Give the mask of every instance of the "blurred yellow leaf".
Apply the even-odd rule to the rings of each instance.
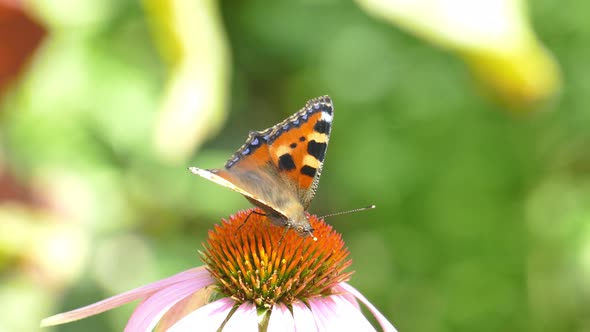
[[[479,79],[504,102],[512,106],[521,107],[536,106],[538,102],[550,99],[557,94],[560,88],[560,75],[558,65],[548,50],[545,49],[536,37],[528,21],[524,0],[423,0],[412,1],[402,0],[357,0],[358,4],[368,12],[375,16],[384,18],[416,35],[442,47],[453,50],[465,59]]]
[[[157,153],[162,159],[173,162],[184,160],[208,137],[212,136],[218,131],[226,116],[226,100],[230,67],[228,47],[217,7],[217,2],[213,0],[192,1],[186,0],[171,1],[161,0],[146,0],[144,3],[153,28],[156,39],[163,55],[170,66],[170,77],[156,125],[155,134],[155,145]]]

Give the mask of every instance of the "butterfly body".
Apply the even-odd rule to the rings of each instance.
[[[251,132],[246,141],[232,156],[221,169],[203,169],[191,167],[191,172],[242,194],[254,205],[262,209],[271,222],[280,226],[293,229],[303,236],[314,234],[306,212],[316,192],[330,135],[333,117],[333,107],[331,99],[327,96],[309,100],[303,108],[285,120],[263,131]]]

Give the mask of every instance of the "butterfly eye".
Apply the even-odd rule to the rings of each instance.
[[[314,228],[310,226],[312,225],[306,224],[308,225],[303,225],[300,227],[298,227],[297,232],[302,236],[308,236],[315,237],[313,236]]]

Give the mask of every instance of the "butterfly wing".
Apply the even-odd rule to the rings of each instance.
[[[333,107],[330,98],[326,96],[310,100],[304,108],[280,124],[280,131],[269,146],[269,152],[273,161],[286,181],[292,184],[296,191],[296,195],[306,211],[314,197],[318,186],[332,127],[333,113]]]
[[[238,192],[260,207],[270,210],[286,218],[306,210],[314,196],[319,180],[328,143],[333,115],[332,102],[328,96],[311,99],[301,110],[277,125],[259,132],[251,132],[245,144],[237,150],[226,163],[224,169],[206,170],[192,167],[191,172]]]
[[[237,192],[247,197],[247,198],[261,200],[248,191],[239,186],[234,183],[239,182],[230,180],[232,177],[226,172],[222,170],[212,169],[202,169],[195,167],[189,167],[189,170],[194,174],[198,175],[207,179]]]
[[[195,167],[190,167],[189,170],[194,174],[199,175],[211,181],[236,191],[244,196],[255,205],[264,209],[262,210],[275,212],[273,214],[288,220],[288,207],[283,202],[294,201],[291,199],[276,199],[282,192],[272,193],[275,191],[269,190],[255,190],[259,187],[268,186],[280,188],[272,178],[267,178],[264,172],[260,172],[254,171],[248,174],[236,175],[226,170],[216,169],[202,169]],[[278,201],[282,205],[277,205]]]

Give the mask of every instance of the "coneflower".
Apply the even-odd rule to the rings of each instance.
[[[372,331],[376,330],[362,314],[358,301],[364,303],[373,314],[384,331],[396,331],[390,322],[359,292],[347,283],[352,273],[345,270],[352,264],[340,235],[322,220],[314,216],[309,217],[316,238],[299,236],[296,232],[290,231],[284,234],[284,228],[272,225],[265,217],[248,210],[239,212],[211,230],[201,256],[206,265],[183,272],[176,275],[81,308],[44,319],[40,325],[45,326],[61,324],[77,320],[106,311],[137,299],[142,300],[128,321],[125,331],[326,331],[333,330]]]

